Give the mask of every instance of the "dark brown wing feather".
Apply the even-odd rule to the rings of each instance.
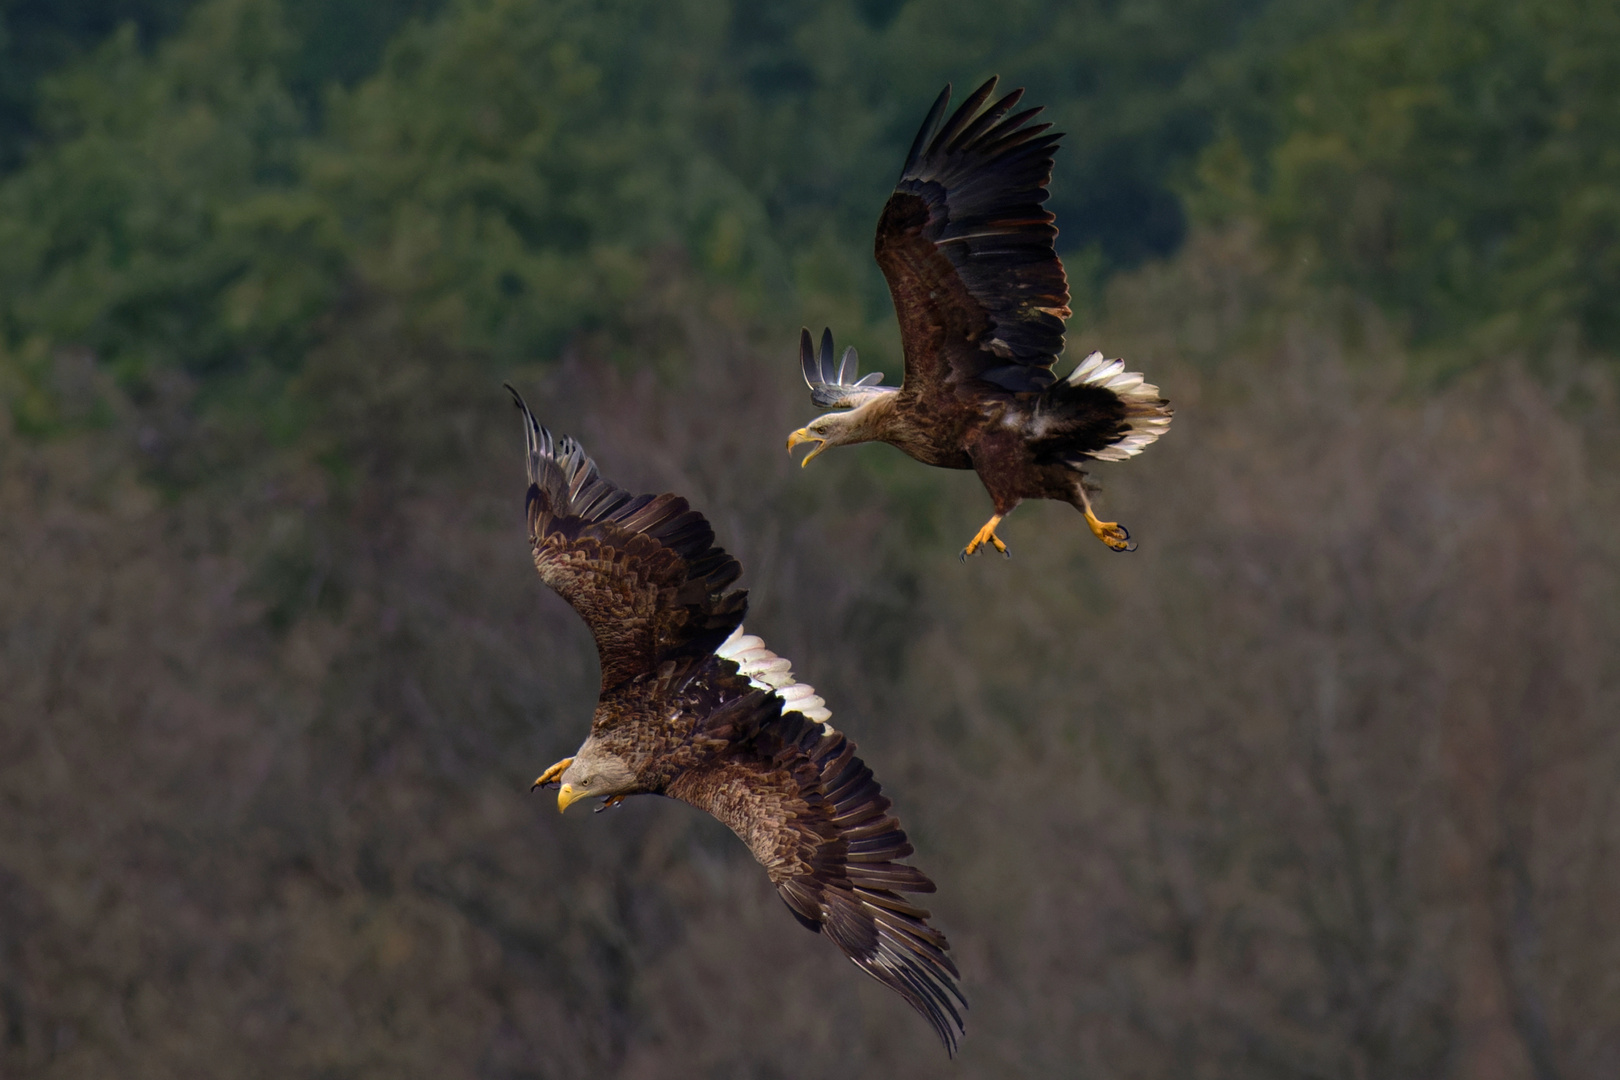
[[[507,386],[524,415],[530,485],[526,505],[534,561],[542,579],[579,613],[595,637],[601,663],[603,693],[638,676],[653,674],[667,661],[706,658],[739,624],[746,610],[746,591],[727,591],[741,573],[737,560],[715,545],[713,530],[682,498],[670,494],[634,496],[601,477],[585,451],[568,436],[554,442],[513,388]]]
[[[1054,215],[1043,209],[1059,134],[1045,134],[1050,124],[1029,124],[1040,108],[1010,114],[1024,93],[1018,89],[986,107],[998,80],[991,77],[943,124],[951,88],[945,87],[919,131],[894,192],[881,212],[874,252],[889,284],[901,328],[906,363],[905,390],[914,396],[933,398],[946,385],[981,392],[1035,392],[1054,382],[1050,367],[1063,346],[1064,321],[1069,315],[1067,278],[1055,251]]]
[[[926,923],[930,913],[907,900],[905,893],[933,893],[935,884],[922,872],[901,862],[913,850],[872,773],[844,735],[797,712],[782,712],[780,698],[755,689],[726,703],[699,724],[698,738],[722,748],[705,762],[678,775],[665,793],[705,810],[732,828],[750,847],[796,918],[809,929],[825,933],[857,966],[896,992],[927,1018],[953,1055],[963,1024],[957,1004],[966,1009],[944,935]]]

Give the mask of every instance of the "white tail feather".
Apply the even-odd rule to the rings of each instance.
[[[1088,455],[1099,460],[1114,461],[1124,460],[1139,453],[1168,430],[1173,414],[1163,401],[1158,386],[1146,382],[1142,373],[1125,371],[1123,359],[1105,360],[1101,352],[1091,352],[1065,380],[1071,385],[1095,385],[1114,392],[1127,407],[1126,429],[1119,441]]]
[[[1094,351],[1086,357],[1082,361],[1068,377],[1067,381],[1071,384],[1078,385],[1086,379],[1103,361],[1103,356],[1101,352]]]

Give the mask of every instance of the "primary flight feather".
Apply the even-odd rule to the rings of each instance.
[[[1095,535],[1115,551],[1135,548],[1123,526],[1095,517],[1082,464],[1089,459],[1122,460],[1138,453],[1167,430],[1173,413],[1157,389],[1117,360],[1093,352],[1060,381],[1051,369],[1063,348],[1064,323],[1071,313],[1065,272],[1055,250],[1054,216],[1043,208],[1059,136],[1032,122],[1040,108],[1013,111],[1023,96],[1021,88],[991,103],[997,81],[993,76],[945,120],[951,87],[940,93],[917,135],[894,191],[881,211],[874,254],[887,280],[900,325],[906,367],[901,387],[881,385],[881,374],[859,377],[853,348],[835,366],[831,331],[824,331],[818,352],[807,329],[801,331],[801,360],[815,405],[849,411],[826,414],[788,436],[788,448],[814,441],[804,465],[827,447],[869,441],[886,441],[928,465],[976,471],[992,499],[994,514],[962,552],[964,558],[987,545],[1008,551],[994,530],[1019,502],[1032,498],[1057,499],[1079,508]]]
[[[896,992],[926,1017],[952,1054],[963,1026],[958,1006],[965,1007],[946,941],[908,895],[935,891],[931,879],[902,861],[913,850],[875,779],[848,738],[833,728],[823,699],[793,676],[789,663],[742,629],[747,592],[731,588],[742,570],[737,560],[715,545],[710,525],[678,495],[632,495],[603,478],[578,442],[554,439],[512,389],[524,417],[529,485],[526,506],[534,562],[543,580],[577,611],[596,638],[602,673],[601,693],[588,736],[574,755],[547,768],[534,785],[559,784],[558,810],[591,796],[612,805],[633,794],[660,794],[697,806],[727,825],[745,842],[801,925],[825,934],[860,968]]]

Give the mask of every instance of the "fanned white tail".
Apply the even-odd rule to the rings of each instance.
[[[1126,406],[1126,431],[1118,441],[1089,455],[1100,460],[1115,461],[1124,460],[1139,453],[1168,430],[1173,414],[1156,385],[1147,383],[1142,373],[1126,371],[1123,359],[1105,359],[1102,353],[1094,351],[1081,362],[1067,378],[1068,384],[1097,386],[1113,391]]]

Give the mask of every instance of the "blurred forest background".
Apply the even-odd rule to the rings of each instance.
[[[1620,1073],[1620,141],[1620,6],[1588,0],[1079,0],[800,0],[0,0],[0,1077],[627,1077],[1612,1078]],[[757,631],[819,688],[888,788],[930,874],[972,1005],[960,1063],[948,1067],[926,1024],[790,919],[739,842],[696,811],[658,799],[562,818],[527,783],[585,734],[598,676],[586,630],[535,578],[524,539],[519,427],[503,379],[629,488],[686,493],[746,566]],[[1005,528],[1015,559],[954,559],[987,510],[978,482],[869,446],[795,468],[781,442],[812,414],[793,356],[798,326],[831,323],[871,368],[899,373],[897,332],[869,244],[877,212],[932,95],[1000,72],[1067,131],[1051,199],[1076,299],[1068,352],[1122,355],[1175,401],[1176,427],[1140,460],[1098,469],[1104,508],[1142,542],[1134,557],[1109,555],[1067,507],[1028,505]]]

